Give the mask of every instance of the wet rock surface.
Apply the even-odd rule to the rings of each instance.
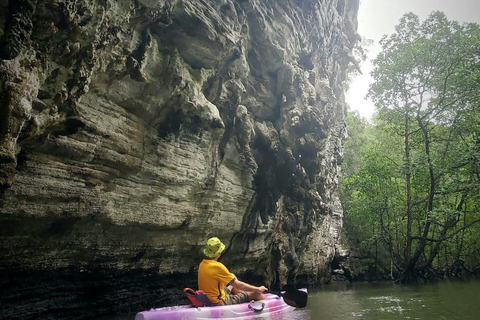
[[[330,279],[330,265],[341,244],[342,209],[337,196],[337,180],[345,135],[345,105],[342,87],[347,66],[353,62],[351,50],[359,38],[355,31],[358,0],[294,1],[178,1],[128,0],[68,1],[0,0],[0,247],[1,317],[6,318],[80,319],[108,313],[123,313],[182,301],[181,290],[185,286],[196,287],[196,269],[201,258],[201,247],[209,236],[219,236],[228,246],[223,262],[236,274],[272,287],[314,285]]]

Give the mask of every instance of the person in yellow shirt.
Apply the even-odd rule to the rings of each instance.
[[[217,261],[225,249],[225,245],[216,237],[211,237],[208,241],[203,251],[206,257],[199,265],[198,278],[198,286],[207,296],[213,305],[227,305],[243,303],[253,300],[262,300],[266,298],[262,293],[268,290],[265,286],[257,287],[241,281],[236,278],[221,262]]]

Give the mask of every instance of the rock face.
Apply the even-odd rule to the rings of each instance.
[[[345,134],[345,106],[342,86],[348,64],[355,63],[351,51],[359,39],[356,33],[357,0],[94,0],[14,0],[0,0],[0,211],[0,274],[2,316],[11,319],[35,315],[40,318],[73,319],[115,312],[133,312],[142,307],[169,303],[184,285],[196,288],[196,269],[201,258],[201,248],[208,237],[219,236],[228,247],[222,261],[237,275],[249,275],[248,281],[275,287],[313,285],[328,280],[332,261],[340,244],[339,234],[342,224],[342,211],[337,194],[337,179]]]

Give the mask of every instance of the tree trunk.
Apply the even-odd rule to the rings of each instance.
[[[404,133],[405,153],[405,166],[406,188],[407,204],[407,224],[406,243],[406,247],[404,257],[405,262],[409,261],[411,256],[412,240],[412,211],[411,188],[411,178],[410,157],[409,134],[410,136],[409,127],[409,107],[408,102],[405,102],[405,129]],[[405,267],[406,268],[410,267],[409,266],[410,261]]]

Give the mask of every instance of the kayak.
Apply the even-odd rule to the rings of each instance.
[[[294,310],[294,307],[286,303],[282,297],[274,294],[265,294],[266,299],[252,302],[233,305],[227,305],[208,307],[192,307],[189,305],[185,305],[170,307],[158,308],[140,312],[136,315],[135,320],[177,320],[210,319],[235,319],[239,320],[254,319],[258,317],[262,319],[283,319],[282,315]],[[292,319],[287,314],[284,319]]]

